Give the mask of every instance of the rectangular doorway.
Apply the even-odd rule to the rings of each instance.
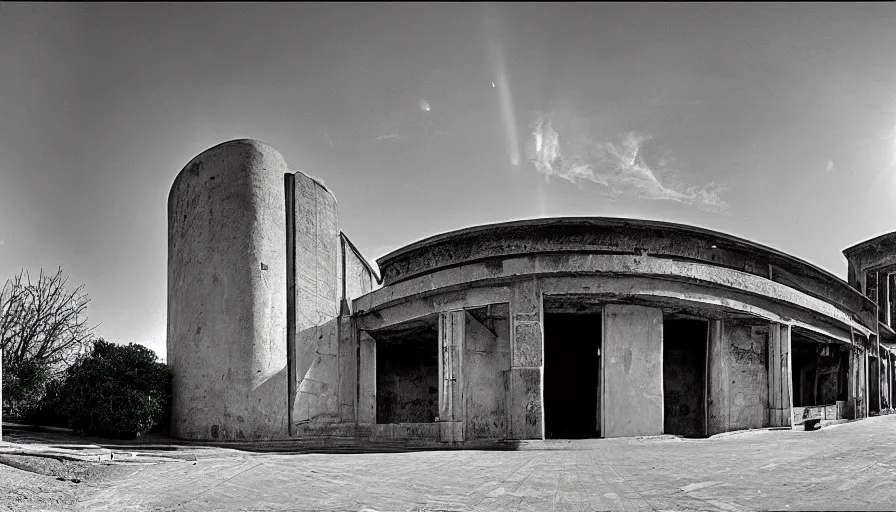
[[[706,363],[708,336],[708,322],[704,320],[665,317],[663,321],[663,381],[664,403],[664,433],[690,437],[701,437],[706,435],[705,393],[706,381]]]
[[[434,423],[438,412],[438,388],[439,384],[438,361],[439,349],[437,315],[371,334],[376,340],[376,424],[403,423]]]
[[[577,439],[599,437],[599,373],[600,369],[599,350],[601,346],[602,318],[601,313],[544,313],[544,385],[543,389],[545,432],[546,439]]]

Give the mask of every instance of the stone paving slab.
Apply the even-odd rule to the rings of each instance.
[[[220,510],[366,510],[370,511],[415,510],[495,511],[526,510],[712,510],[731,511],[764,510],[896,510],[896,416],[884,416],[809,432],[800,430],[762,431],[702,440],[674,438],[592,440],[572,443],[572,449],[509,451],[432,451],[413,453],[321,454],[266,454],[231,452],[184,462],[149,465],[124,478],[82,487],[74,510],[96,511],[141,510],[203,511]]]

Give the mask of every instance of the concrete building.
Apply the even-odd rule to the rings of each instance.
[[[854,418],[888,412],[894,392],[893,323],[896,318],[896,233],[847,249],[849,282],[790,255],[728,234],[680,224],[617,218],[551,218],[479,226],[437,235],[398,249],[377,260],[380,276],[338,228],[336,198],[320,182],[288,167],[277,151],[257,141],[239,140],[218,145],[195,157],[177,176],[169,196],[168,359],[174,370],[173,437],[207,440],[350,439],[360,444],[382,442],[476,446],[515,440],[676,434],[695,437],[742,429],[798,425],[808,420]]]

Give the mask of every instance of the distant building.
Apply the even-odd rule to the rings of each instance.
[[[849,282],[785,253],[730,235],[680,224],[616,218],[553,218],[485,225],[441,234],[398,249],[378,260],[381,278],[338,228],[335,196],[319,182],[288,167],[279,153],[258,141],[238,140],[215,146],[193,159],[176,178],[169,195],[168,308],[168,362],[174,369],[173,437],[204,440],[347,439],[354,443],[446,444],[472,447],[501,441],[671,434],[702,436],[742,429],[799,425],[807,420],[857,418],[889,411],[894,393],[892,342],[896,344],[896,233],[847,249]]]

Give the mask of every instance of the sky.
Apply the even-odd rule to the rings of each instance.
[[[340,228],[371,261],[401,246],[443,231],[513,219],[573,215],[633,217],[690,224],[728,233],[779,249],[845,278],[844,248],[896,227],[896,4],[798,3],[785,4],[435,3],[242,4],[0,3],[0,278],[59,267],[91,297],[88,314],[100,335],[113,342],[146,344],[164,358],[166,313],[167,195],[175,176],[192,157],[224,140],[256,138],[281,151],[290,166],[321,179],[337,196]]]

